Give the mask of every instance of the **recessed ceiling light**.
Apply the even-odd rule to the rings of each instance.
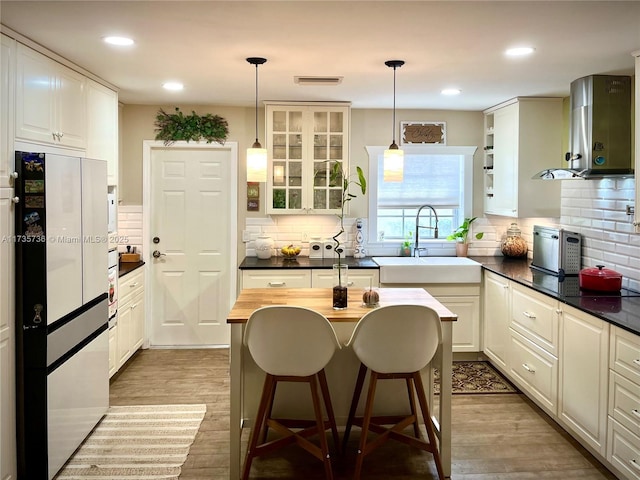
[[[532,47],[513,47],[515,48],[506,49],[505,54],[509,56],[523,56],[528,55],[534,52],[535,49]]]
[[[178,91],[183,90],[184,86],[182,83],[176,82],[167,82],[162,85],[164,89],[172,91]]]
[[[108,36],[103,38],[103,40],[107,43],[112,45],[123,46],[128,46],[134,44],[134,43],[133,39],[125,37],[115,36]]]
[[[446,88],[441,91],[441,94],[450,96],[459,95],[461,92],[461,90],[457,88]]]

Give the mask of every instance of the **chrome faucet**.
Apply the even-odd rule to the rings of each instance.
[[[434,229],[434,237],[432,238],[438,239],[438,218],[436,210],[430,205],[421,205],[418,210],[416,217],[415,234],[416,236],[414,250],[414,256],[419,257],[420,255],[420,250],[426,250],[426,248],[419,248],[419,229],[421,228]],[[433,213],[435,217],[435,227],[427,226],[423,226],[419,225],[419,220],[421,211],[425,208],[429,208]]]

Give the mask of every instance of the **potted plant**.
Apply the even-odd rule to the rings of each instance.
[[[468,236],[470,231],[471,224],[478,218],[476,216],[471,218],[465,218],[462,224],[451,234],[447,236],[447,240],[456,241],[456,250],[457,256],[466,256],[467,254],[469,242]],[[478,232],[473,236],[478,240],[482,239],[484,234],[483,232]]]
[[[335,162],[330,168],[330,186],[335,186],[342,185],[341,209],[339,214],[337,215],[340,220],[340,231],[332,237],[334,244],[334,250],[337,256],[337,264],[334,266],[335,278],[333,290],[333,305],[334,309],[345,309],[347,306],[347,290],[346,265],[343,265],[341,259],[344,252],[341,246],[340,237],[344,232],[344,223],[345,205],[357,196],[349,192],[351,185],[357,185],[364,196],[366,192],[366,181],[361,167],[356,167],[358,180],[350,180],[343,170],[341,162]]]
[[[400,255],[403,256],[411,256],[412,238],[412,232],[408,232],[405,237],[405,240],[402,242]]]

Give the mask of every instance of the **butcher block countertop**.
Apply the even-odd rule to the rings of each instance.
[[[348,308],[343,310],[335,310],[332,306],[332,288],[297,288],[293,289],[285,288],[257,288],[242,290],[227,318],[228,323],[245,323],[253,311],[262,306],[292,304],[312,309],[319,312],[333,322],[354,322],[372,309],[362,305],[362,289],[348,289]],[[433,308],[439,315],[442,321],[457,321],[457,316],[450,311],[423,289],[419,288],[379,288],[380,306],[403,304],[421,304]]]

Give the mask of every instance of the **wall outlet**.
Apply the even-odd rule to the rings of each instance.
[[[246,243],[250,241],[251,239],[250,234],[247,230],[243,230],[242,233],[242,242]]]

